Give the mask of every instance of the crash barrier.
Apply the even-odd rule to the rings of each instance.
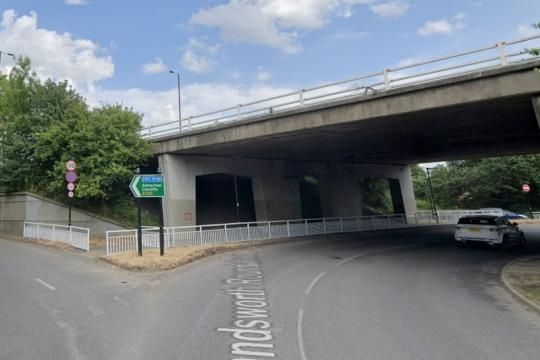
[[[86,228],[53,224],[30,222],[24,222],[23,237],[57,242],[61,242],[82,250],[89,251],[90,235],[90,229]]]

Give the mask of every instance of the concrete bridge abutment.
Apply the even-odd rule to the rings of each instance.
[[[302,218],[306,199],[302,199],[299,181],[307,175],[315,181],[320,204],[319,214],[325,217],[356,216],[362,214],[362,193],[359,180],[366,177],[384,179],[390,179],[390,189],[393,196],[394,209],[412,216],[416,211],[416,206],[410,169],[408,165],[372,165],[281,160],[277,160],[167,154],[160,154],[158,158],[166,183],[166,195],[163,202],[164,217],[166,226],[190,226],[214,223],[224,223],[294,219]]]

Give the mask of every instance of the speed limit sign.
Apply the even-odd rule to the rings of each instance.
[[[523,184],[522,187],[522,191],[525,193],[529,193],[530,191],[530,185],[528,184]]]

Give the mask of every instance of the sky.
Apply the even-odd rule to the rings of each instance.
[[[183,117],[239,104],[329,82],[379,71],[383,69],[534,34],[530,24],[540,21],[540,0],[460,0],[444,1],[422,0],[220,0],[185,1],[79,0],[0,0],[0,51],[29,56],[38,75],[44,79],[67,80],[94,106],[110,103],[120,103],[143,114],[143,124],[148,125],[177,119],[177,78],[167,70],[173,70],[180,73]],[[0,70],[5,74],[13,65],[13,60],[3,55]]]

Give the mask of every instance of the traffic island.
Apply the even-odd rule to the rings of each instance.
[[[540,312],[540,255],[518,258],[506,265],[501,274],[501,278],[504,285],[511,293],[535,310]]]
[[[269,242],[243,242],[234,244],[191,246],[183,246],[166,249],[164,256],[160,256],[159,249],[144,250],[143,256],[139,256],[137,252],[128,252],[119,254],[100,256],[106,262],[125,269],[133,271],[160,271],[173,269],[205,257],[229,251],[271,243]]]

